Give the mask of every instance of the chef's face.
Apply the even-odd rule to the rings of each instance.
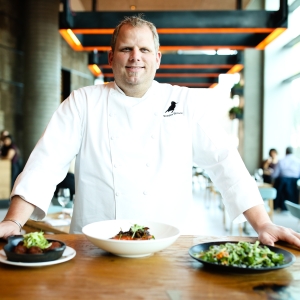
[[[142,97],[150,87],[155,76],[156,71],[159,67],[161,58],[161,53],[155,50],[153,35],[149,27],[146,25],[135,27],[126,24],[121,27],[116,42],[114,52],[110,51],[109,54],[109,63],[112,67],[116,84],[122,89],[126,95],[133,97]]]

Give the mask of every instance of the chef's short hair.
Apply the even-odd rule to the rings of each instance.
[[[126,16],[123,21],[119,23],[119,24],[115,29],[112,36],[111,43],[111,48],[114,53],[116,41],[120,30],[123,25],[130,25],[134,27],[140,27],[145,25],[148,26],[152,33],[153,34],[154,44],[156,52],[158,52],[160,44],[159,43],[159,37],[155,25],[152,23],[143,19],[143,14],[139,14],[136,16]]]

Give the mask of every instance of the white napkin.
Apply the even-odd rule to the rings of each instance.
[[[71,221],[70,219],[44,219],[43,221],[48,224],[52,226],[65,226],[70,225]]]

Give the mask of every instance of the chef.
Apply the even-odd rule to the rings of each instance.
[[[258,233],[261,242],[272,245],[279,239],[287,241],[300,247],[300,235],[290,229],[277,226],[271,222],[266,212],[256,184],[247,171],[236,149],[229,144],[225,134],[211,119],[209,102],[214,96],[215,91],[211,89],[192,89],[164,84],[160,84],[153,80],[161,59],[158,36],[155,26],[138,16],[125,18],[115,30],[112,39],[112,49],[109,53],[109,63],[113,70],[115,82],[82,88],[73,92],[60,106],[53,116],[44,133],[29,158],[24,170],[17,179],[12,192],[10,208],[5,218],[0,224],[0,236],[6,237],[17,233],[28,218],[39,220],[45,216],[56,186],[66,175],[70,162],[76,157],[75,181],[76,185],[76,197],[70,232],[80,233],[83,226],[92,222],[111,219],[145,219],[173,224],[182,227],[192,198],[191,175],[192,164],[195,163],[205,169],[220,191],[225,205],[232,220],[239,222],[247,219]]]

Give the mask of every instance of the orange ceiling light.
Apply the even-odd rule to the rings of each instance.
[[[228,74],[234,74],[239,72],[245,67],[241,64],[237,64],[233,66],[227,73]]]
[[[219,84],[217,83],[213,83],[213,84],[208,87],[210,88],[214,88]]]
[[[229,64],[161,64],[159,68],[160,69],[219,69],[217,68],[230,69],[237,65]],[[101,65],[99,66],[103,69],[111,69],[111,66],[107,64],[105,65]]]
[[[281,34],[287,29],[285,28],[277,28],[271,33],[261,42],[255,47],[256,49],[261,50],[265,49],[265,47],[269,44]]]
[[[218,45],[206,46],[208,45],[202,46],[182,46],[178,45],[180,46],[160,46],[160,51],[166,51],[191,50],[216,50],[220,49],[233,50],[244,50],[250,48],[246,46],[229,45],[231,46],[227,45],[222,46]]]
[[[239,50],[244,50],[250,48],[246,46],[227,46],[229,45],[223,46],[218,45],[210,46],[182,46],[178,45],[180,46],[160,46],[160,51],[166,51],[193,50],[216,50],[220,49]],[[83,45],[82,50],[87,51],[92,51],[96,50],[101,51],[110,51],[112,47],[108,46],[84,46]],[[73,50],[77,50],[73,48],[72,46]]]
[[[273,32],[276,28],[157,28],[158,35],[159,34],[195,34],[202,33],[200,34],[206,33],[210,34],[215,33],[243,33],[247,34],[252,33],[269,33]],[[78,28],[72,30],[74,34],[105,34],[103,35],[113,34],[114,29],[112,28],[104,28],[100,29],[96,28],[83,29]]]
[[[253,33],[269,33],[275,30],[275,28],[158,28],[157,30],[158,34],[197,34],[201,33],[201,34],[205,33],[209,34],[220,33],[248,33],[246,34]]]
[[[83,51],[84,49],[84,47],[83,47],[78,39],[71,29],[60,29],[59,31],[61,35],[65,40],[71,47],[73,50],[78,51]]]
[[[217,77],[220,75],[217,73],[156,73],[155,77],[160,78],[168,78],[177,77],[186,78],[191,77],[195,78],[210,77]]]
[[[76,34],[97,34],[112,35],[114,30],[113,28],[106,28],[100,29],[94,28],[90,28],[88,29],[73,29],[73,32]]]
[[[95,64],[92,64],[88,65],[88,67],[92,74],[97,77],[101,74],[102,74],[102,73],[99,67],[97,67],[99,66]]]
[[[158,28],[157,30],[159,34],[221,34],[219,33],[228,34],[233,34],[237,33],[240,34],[256,34],[263,33],[261,34],[270,33],[267,37],[254,48],[262,50],[283,32],[287,29],[285,28]],[[113,34],[114,29],[110,28],[96,29],[98,28],[82,29],[60,29],[59,32],[71,47],[76,51],[92,51],[96,50],[101,51],[110,51],[111,49],[110,45],[104,46],[83,46],[80,42],[76,36],[76,34],[105,35],[109,35]],[[170,46],[164,45],[160,47],[160,51],[167,51],[190,50],[215,50],[219,49],[242,50],[249,48],[249,47],[241,45],[226,45],[222,46],[218,45],[190,46]]]
[[[159,68],[162,69],[208,69],[212,68],[213,69],[218,68],[222,68],[227,69],[233,67],[233,65],[227,64],[188,64],[161,64]]]

